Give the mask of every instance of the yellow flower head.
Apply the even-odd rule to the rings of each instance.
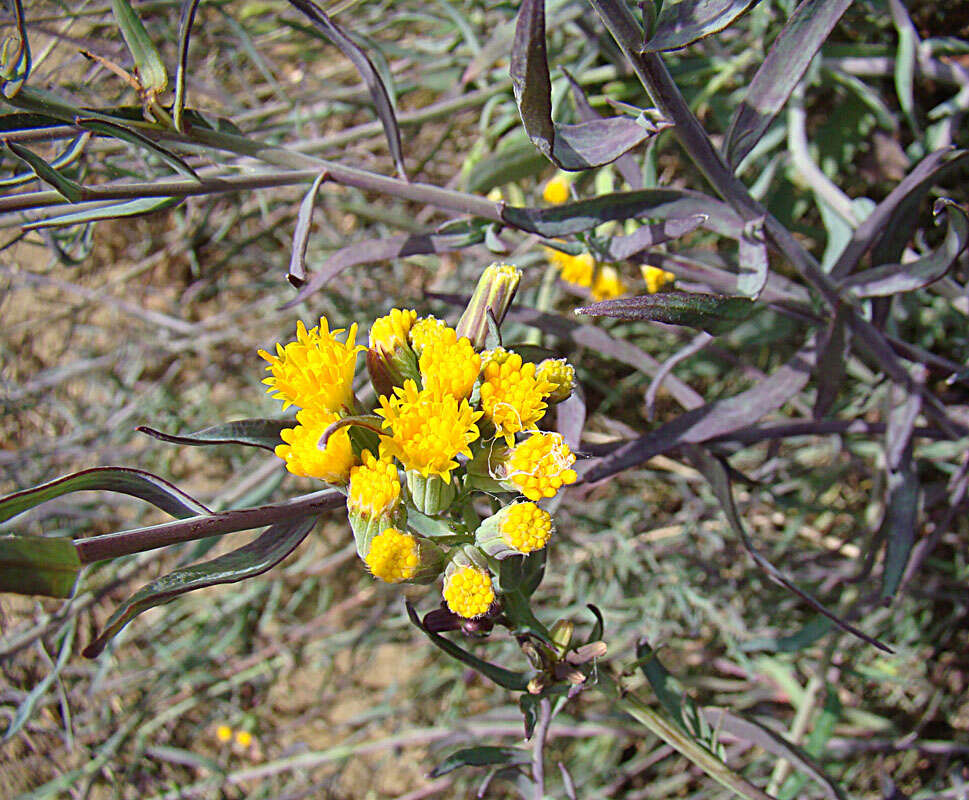
[[[422,318],[416,321],[410,330],[409,335],[410,345],[419,356],[427,345],[446,335],[446,331],[454,329],[435,317],[431,316]]]
[[[216,738],[223,743],[227,743],[232,739],[233,733],[231,728],[227,725],[219,725],[216,730]]]
[[[523,502],[510,505],[499,524],[499,531],[503,540],[518,553],[529,553],[545,547],[552,533],[552,515],[532,502]]]
[[[417,539],[412,535],[393,528],[388,528],[373,539],[365,561],[372,574],[379,579],[389,583],[397,583],[408,580],[414,577],[421,563],[420,548]]]
[[[552,384],[554,388],[548,399],[552,403],[561,402],[569,397],[575,388],[575,368],[564,359],[547,359],[539,363],[536,372],[536,377]]]
[[[596,271],[591,290],[592,300],[599,301],[617,298],[628,292],[628,287],[622,280],[619,273],[613,266],[603,265]]]
[[[352,384],[357,354],[363,347],[354,345],[357,328],[356,324],[351,325],[345,343],[334,338],[344,329],[329,332],[327,318],[321,317],[319,326],[307,331],[301,320],[297,325],[297,341],[276,346],[277,356],[261,350],[258,354],[270,363],[267,369],[273,374],[262,381],[269,386],[268,391],[284,402],[284,409],[292,405],[299,407],[335,412],[352,405]]]
[[[547,406],[544,399],[556,388],[552,383],[536,377],[536,366],[532,363],[524,364],[518,354],[512,353],[503,363],[493,360],[488,361],[483,374],[480,392],[482,408],[486,417],[494,424],[497,435],[504,437],[507,445],[513,446],[515,433],[535,428],[536,423],[544,416]]]
[[[347,506],[349,514],[358,514],[369,519],[375,519],[393,512],[400,502],[401,486],[396,466],[390,458],[376,458],[370,451],[366,450],[362,453],[362,464],[352,468],[350,472]]]
[[[513,354],[513,352],[502,347],[498,346],[493,349],[482,351],[481,356],[482,360],[481,365],[483,370],[487,368],[490,363],[504,364]]]
[[[570,196],[570,182],[564,175],[556,175],[545,183],[543,190],[543,199],[547,202],[553,204],[561,204],[567,202]]]
[[[375,320],[371,328],[369,336],[369,348],[385,354],[390,354],[402,347],[409,347],[408,335],[417,318],[416,310],[398,309],[394,308],[386,315]]]
[[[454,613],[467,619],[478,617],[486,613],[493,603],[495,596],[490,575],[485,571],[473,566],[463,566],[449,573],[445,579],[443,595],[448,608]]]
[[[504,476],[523,494],[530,500],[537,501],[544,497],[553,497],[561,486],[573,483],[577,480],[577,474],[571,467],[575,461],[575,457],[559,433],[536,432],[523,442],[512,449],[504,465]]]
[[[453,329],[445,328],[439,338],[425,345],[419,359],[419,368],[424,388],[440,395],[451,395],[457,398],[464,398],[469,396],[479,373],[481,361],[480,355],[475,352],[470,341],[465,337],[458,339]]]
[[[240,730],[235,734],[236,743],[243,748],[249,748],[253,743],[254,739],[251,733],[244,730]]]
[[[555,249],[546,247],[545,251],[551,264],[559,269],[561,280],[585,288],[592,287],[596,266],[596,261],[590,252],[584,252],[574,256]]]
[[[287,470],[296,475],[321,479],[335,485],[345,485],[349,479],[351,468],[358,463],[350,442],[348,428],[341,428],[330,436],[325,449],[320,449],[318,445],[321,437],[328,427],[340,418],[336,413],[306,407],[297,413],[297,427],[284,429],[279,433],[283,442],[275,448],[276,455],[285,460]]]
[[[676,279],[673,273],[651,265],[641,265],[641,273],[646,284],[647,290],[650,294],[658,292]]]
[[[403,387],[395,390],[395,397],[380,397],[380,407],[374,411],[384,418],[383,427],[392,433],[382,438],[384,452],[399,459],[406,470],[416,470],[426,477],[437,474],[448,484],[451,479],[451,471],[458,466],[456,455],[471,456],[469,444],[478,438],[479,431],[475,423],[482,413],[473,411],[467,400],[448,395],[440,396],[429,390],[418,390],[415,381],[407,381]]]

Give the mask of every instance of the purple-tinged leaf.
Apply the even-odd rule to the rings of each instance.
[[[877,540],[886,540],[885,562],[881,582],[881,598],[886,599],[893,597],[898,589],[910,557],[915,541],[920,501],[920,483],[915,466],[910,463],[900,470],[891,472],[889,476],[888,495],[884,516],[877,534]]]
[[[173,123],[177,131],[184,133],[185,83],[185,78],[188,67],[188,53],[191,30],[200,0],[182,0],[179,23],[178,52],[178,60],[175,81],[174,101],[172,111]]]
[[[551,117],[551,83],[547,62],[544,0],[523,0],[519,11],[511,57],[510,73],[515,97],[526,132],[533,143],[544,155],[561,169],[575,171],[593,168],[610,163],[668,125],[661,124],[644,126],[626,117],[595,119],[571,125],[554,123]]]
[[[181,519],[199,515],[212,514],[209,509],[162,478],[145,471],[120,467],[101,467],[81,471],[32,488],[21,491],[0,499],[0,523],[41,504],[72,492],[97,490],[115,492],[132,496],[150,503],[174,517]]]
[[[890,412],[886,429],[885,445],[887,466],[890,471],[896,471],[904,468],[911,459],[910,443],[917,419],[921,411],[922,403],[922,395],[896,383],[892,388],[892,392],[894,404]],[[924,386],[927,374],[926,368],[922,365],[913,365],[912,370],[912,378],[917,386]]]
[[[969,158],[969,151],[943,148],[928,155],[904,178],[859,226],[831,270],[831,276],[836,279],[843,278],[852,272],[866,252],[875,247],[881,252],[881,263],[898,258],[914,227],[917,216],[916,211],[925,193],[944,173],[962,166]]]
[[[75,584],[81,568],[81,563],[75,546],[71,539],[33,536],[0,536],[0,592],[8,592],[26,595],[40,595],[68,599],[73,593]]]
[[[839,392],[845,375],[846,363],[850,348],[851,333],[845,321],[845,309],[840,309],[820,334],[818,363],[815,372],[815,380],[817,388],[813,412],[814,419],[820,419],[830,411]]]
[[[640,50],[644,53],[666,51],[679,49],[726,28],[739,18],[756,0],[666,0],[663,4],[652,30],[652,36]]]
[[[706,214],[696,214],[680,219],[669,219],[663,222],[645,225],[628,235],[617,235],[610,239],[604,260],[619,261],[631,258],[649,248],[681,237],[695,230],[707,221]]]
[[[280,433],[284,428],[295,426],[295,420],[258,418],[233,421],[209,427],[187,435],[175,435],[162,432],[147,426],[139,426],[136,430],[157,439],[174,444],[191,445],[211,445],[238,444],[258,447],[272,451],[281,442]]]
[[[526,673],[514,672],[482,660],[457,645],[429,628],[422,622],[413,606],[405,601],[407,613],[412,623],[427,636],[432,643],[453,658],[465,664],[500,686],[513,691],[526,691],[529,679]]]
[[[583,466],[581,479],[586,482],[595,482],[642,463],[653,457],[685,444],[699,443],[746,428],[781,406],[802,390],[807,383],[814,365],[816,356],[813,339],[786,364],[755,386],[732,397],[695,407],[647,434],[620,444],[610,453]]]
[[[843,791],[804,750],[766,726],[722,708],[704,707],[702,712],[708,724],[714,729],[755,745],[780,759],[787,760],[800,771],[814,778],[819,784],[827,797],[833,800],[849,800]],[[830,623],[823,621],[825,630],[829,629]]]
[[[798,596],[816,611],[824,615],[841,628],[883,651],[891,653],[891,649],[834,614],[812,596],[799,588],[761,554],[750,539],[735,505],[730,479],[729,469],[723,461],[715,457],[702,447],[690,447],[687,454],[694,465],[706,478],[719,502],[731,528],[740,539],[745,549],[754,561],[770,578]]]
[[[565,400],[555,405],[556,429],[562,436],[571,449],[578,450],[582,431],[584,427],[586,416],[586,405],[580,386],[576,386],[572,394]]]
[[[685,346],[665,360],[651,381],[644,396],[645,411],[647,419],[651,421],[654,415],[655,400],[659,390],[667,377],[677,365],[686,359],[699,352],[715,338],[705,331],[698,334]]]
[[[324,286],[337,275],[349,267],[415,255],[436,254],[460,250],[482,242],[486,236],[482,228],[470,228],[461,233],[404,234],[354,243],[334,252],[320,268],[311,275],[307,283],[300,290],[296,298],[282,307],[288,308],[301,302]]]
[[[739,240],[737,293],[757,300],[767,283],[769,271],[769,262],[764,231],[765,216],[745,223],[743,234]]]
[[[848,276],[842,284],[858,297],[885,297],[922,288],[942,278],[969,245],[969,217],[961,207],[949,200],[938,199],[933,210],[937,224],[941,215],[945,210],[948,225],[944,240],[938,248],[927,255],[908,263],[885,264]]]
[[[364,50],[358,45],[312,0],[288,0],[291,4],[313,22],[319,32],[342,52],[353,64],[362,78],[374,103],[377,114],[383,126],[391,155],[401,178],[406,179],[399,127],[389,93],[377,70]]]
[[[656,188],[628,192],[613,193],[548,208],[515,207],[505,206],[501,211],[502,220],[513,227],[548,238],[561,237],[590,230],[608,221],[632,219],[683,220],[697,216],[706,217],[701,227],[738,240],[743,234],[743,221],[727,204],[706,195],[686,190]]]
[[[476,746],[456,751],[432,769],[429,778],[437,778],[464,766],[485,767],[519,766],[531,763],[531,754],[527,751],[520,748],[505,746]]]
[[[594,110],[588,100],[581,86],[565,68],[561,67],[561,71],[569,82],[575,106],[582,121],[587,122],[602,119],[601,115]],[[643,180],[642,171],[636,159],[632,154],[627,152],[615,159],[615,167],[632,190],[643,189]]]
[[[253,541],[238,549],[206,562],[178,569],[146,585],[127,600],[112,614],[100,635],[85,648],[83,655],[88,658],[96,658],[115,635],[136,616],[148,609],[166,603],[187,592],[215,585],[237,582],[260,575],[278,564],[296,548],[316,525],[316,515],[278,523],[269,527]]]
[[[743,102],[736,109],[724,140],[723,151],[730,166],[734,169],[756,145],[803,76],[815,55],[838,21],[850,5],[853,0],[802,0],[772,44],[767,56],[751,82]]]
[[[305,259],[316,197],[320,186],[327,176],[325,171],[318,175],[301,203],[298,213],[294,234],[288,277],[289,282],[298,289],[306,283],[306,270]]]
[[[603,316],[628,320],[644,320],[691,327],[716,335],[729,331],[748,318],[756,309],[756,303],[748,298],[690,293],[681,291],[673,291],[604,301],[575,309],[574,313],[592,316]]]

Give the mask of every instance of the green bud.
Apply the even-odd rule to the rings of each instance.
[[[514,266],[495,262],[485,269],[478,282],[471,299],[456,328],[458,338],[467,337],[476,351],[481,351],[485,346],[490,324],[500,325],[515,295],[522,275],[521,270]]]

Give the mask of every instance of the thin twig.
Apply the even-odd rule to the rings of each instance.
[[[552,714],[551,702],[548,697],[540,699],[538,718],[533,733],[532,776],[534,784],[534,800],[543,800],[545,793],[544,749]]]

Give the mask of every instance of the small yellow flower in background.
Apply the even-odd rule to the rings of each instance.
[[[469,444],[478,438],[479,432],[476,422],[483,412],[473,410],[466,399],[459,399],[449,395],[440,396],[431,391],[417,389],[415,381],[406,381],[404,388],[398,388],[392,398],[380,397],[380,406],[374,412],[384,418],[383,427],[392,433],[382,437],[383,451],[399,459],[406,470],[415,470],[424,476],[437,475],[447,483],[451,482],[451,471],[459,465],[455,459],[457,455],[471,456]]]
[[[563,358],[558,359],[546,359],[539,363],[536,372],[538,378],[552,384],[553,388],[551,393],[547,399],[549,403],[558,403],[563,401],[571,395],[575,386],[575,369]]]
[[[357,513],[372,520],[392,513],[400,502],[401,486],[396,466],[390,458],[377,458],[369,451],[363,451],[360,465],[353,467],[350,472],[347,505],[349,513]]]
[[[219,725],[216,730],[216,737],[220,743],[227,743],[232,739],[233,735],[232,729],[227,725]]]
[[[641,273],[646,285],[649,294],[656,293],[676,280],[674,274],[661,268],[649,265],[641,265]]]
[[[551,264],[559,270],[561,279],[567,282],[585,288],[591,287],[597,263],[591,253],[585,252],[574,256],[546,246],[544,250]]]
[[[432,316],[428,316],[420,319],[414,324],[409,333],[409,340],[414,351],[420,356],[426,346],[446,335],[446,331],[453,330],[442,321]]]
[[[544,416],[547,406],[545,399],[555,388],[553,384],[536,377],[536,365],[532,363],[524,364],[518,354],[512,353],[501,363],[494,359],[489,360],[483,372],[480,391],[481,405],[485,416],[494,425],[497,437],[503,437],[509,447],[513,446],[515,433],[534,428],[537,422]]]
[[[499,202],[504,200],[504,196],[500,187],[495,187],[490,190],[486,196],[489,201],[495,202]]]
[[[490,575],[485,571],[474,566],[460,566],[450,572],[452,564],[448,566],[450,573],[446,575],[443,591],[443,596],[448,607],[452,612],[467,619],[478,617],[486,613],[493,603],[495,596]]]
[[[450,395],[460,399],[470,395],[480,370],[481,358],[474,350],[469,340],[464,337],[458,339],[454,330],[448,327],[438,339],[425,345],[419,359],[419,368],[424,388],[439,395]]]
[[[543,199],[547,202],[553,204],[563,204],[569,200],[571,183],[563,174],[558,174],[546,182],[543,188]]]
[[[236,731],[235,738],[236,744],[243,748],[248,748],[253,744],[254,738],[250,732],[244,730]]]
[[[298,412],[296,418],[298,425],[294,428],[283,429],[279,435],[284,442],[275,448],[276,455],[285,460],[287,471],[299,476],[318,478],[335,485],[345,485],[349,479],[351,470],[358,462],[349,438],[349,428],[341,428],[330,436],[325,449],[320,449],[319,442],[326,429],[340,418],[337,414],[329,411],[306,408]]]
[[[592,300],[599,301],[613,299],[621,296],[629,291],[628,287],[622,280],[618,272],[614,267],[607,265],[601,265],[596,272],[591,289]]]
[[[418,542],[414,536],[400,531],[394,528],[388,528],[373,539],[365,561],[372,574],[376,577],[388,583],[396,583],[412,579],[415,575],[421,562]]]
[[[357,328],[356,324],[351,325],[344,343],[335,338],[343,329],[330,332],[326,317],[321,317],[319,326],[308,331],[300,320],[297,325],[297,341],[276,346],[276,357],[261,349],[258,354],[269,363],[268,369],[273,376],[263,380],[275,398],[283,400],[285,410],[291,405],[335,412],[353,407],[352,385],[357,353],[365,348],[354,344]]]
[[[537,501],[545,497],[553,497],[562,486],[574,483],[577,479],[577,473],[570,468],[575,461],[575,457],[561,435],[557,433],[537,432],[511,450],[503,466],[504,478],[530,500]]]

